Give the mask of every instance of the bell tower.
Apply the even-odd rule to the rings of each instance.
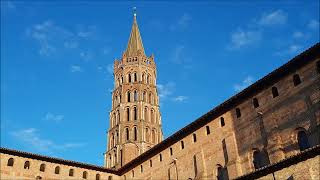
[[[149,149],[158,143],[162,141],[163,137],[161,125],[161,115],[159,109],[159,100],[156,83],[156,79],[157,75],[156,70],[156,66],[153,55],[147,57],[145,53],[137,22],[136,14],[134,12],[133,23],[127,47],[121,58],[114,61],[114,76],[115,86],[112,95],[112,108],[109,115],[110,119],[110,125],[107,133],[108,143],[107,150],[105,154],[105,167],[110,168],[119,168]]]

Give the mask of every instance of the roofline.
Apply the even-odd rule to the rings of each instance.
[[[220,116],[231,109],[239,105],[241,102],[255,94],[256,94],[267,88],[278,81],[283,77],[295,71],[301,67],[313,61],[317,58],[320,58],[320,43],[318,42],[311,47],[295,57],[285,64],[271,72],[248,87],[230,98],[221,104],[217,106],[205,114],[186,126],[164,140],[139,156],[123,166],[118,169],[120,175],[128,171],[132,168],[138,165],[167,148],[206,124],[211,121]]]
[[[313,158],[319,155],[320,155],[320,145],[317,145],[313,147],[305,150],[295,155],[289,157],[276,163],[265,166],[254,171],[244,175],[236,178],[235,180],[239,180],[256,179],[267,175],[274,172],[278,171],[282,169],[298,163],[304,161],[309,160],[307,159]]]
[[[0,147],[0,153],[16,156],[27,158],[34,159],[47,162],[54,163],[81,168],[104,172],[113,174],[118,175],[117,171],[110,169],[105,168],[105,167],[88,164],[74,161],[66,160],[58,158],[45,156],[37,154],[21,151]]]

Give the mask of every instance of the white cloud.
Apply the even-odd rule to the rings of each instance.
[[[186,13],[185,13],[180,17],[179,18],[176,23],[170,26],[170,30],[185,29],[188,27],[189,27],[190,23],[192,19],[190,15]]]
[[[74,73],[77,72],[83,72],[83,68],[82,70],[81,66],[75,65],[71,65],[70,70],[70,71]]]
[[[305,34],[299,31],[295,31],[293,34],[293,37],[297,39],[300,39],[305,37]]]
[[[166,84],[158,84],[157,89],[158,87],[158,93],[160,98],[165,98],[172,94],[175,88],[175,83],[171,82],[170,82]]]
[[[314,20],[310,20],[310,21],[307,26],[308,26],[308,28],[319,31],[319,20],[312,19]]]
[[[231,36],[231,44],[229,48],[232,49],[239,49],[253,44],[256,43],[261,40],[262,36],[261,32],[257,31],[245,31],[240,29],[237,31],[232,33]]]
[[[84,146],[86,144],[82,143],[71,143],[57,144],[52,141],[53,140],[45,139],[41,138],[36,128],[27,128],[29,129],[24,129],[12,132],[11,131],[11,135],[12,135],[25,144],[25,145],[30,146],[38,150],[38,151],[47,152],[57,151],[66,150],[71,148],[75,148]]]
[[[287,15],[284,11],[280,10],[277,10],[270,13],[264,13],[258,22],[259,25],[268,26],[277,25],[281,25],[286,23],[287,21]]]
[[[78,31],[77,33],[77,37],[78,36],[81,38],[87,39],[92,37],[95,36],[97,29],[97,27],[95,26],[81,26]]]
[[[278,56],[288,55],[299,54],[297,53],[301,52],[303,47],[301,45],[295,44],[293,44],[289,46],[285,49],[277,52],[274,54]]]
[[[234,86],[234,90],[238,92],[239,92],[247,87],[252,84],[254,80],[253,77],[249,76],[248,76],[239,84],[235,84]]]
[[[81,52],[80,53],[80,58],[86,61],[88,61],[92,59],[93,57],[93,53],[89,51],[83,51]]]
[[[178,96],[174,98],[173,97],[173,101],[178,102],[184,102],[189,98],[185,96]]]
[[[98,66],[97,68],[99,73],[100,72],[106,74],[114,75],[113,74],[113,69],[114,71],[113,67],[114,65],[115,64],[111,63],[105,66]]]
[[[173,51],[172,60],[175,63],[179,64],[183,63],[183,60],[185,59],[183,59],[185,47],[184,45],[177,45],[174,49]]]
[[[58,123],[62,121],[63,119],[64,121],[64,116],[62,115],[56,115],[50,112],[48,112],[43,119],[43,120],[48,121],[52,121]]]

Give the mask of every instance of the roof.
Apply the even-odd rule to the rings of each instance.
[[[236,107],[245,100],[251,97],[275,83],[285,76],[296,71],[296,70],[320,57],[320,43],[317,43],[302,53],[298,55],[285,64],[278,68],[273,71],[264,77],[224,102],[211,110],[188,125],[178,131],[161,142],[139,156],[123,166],[119,170],[118,168],[120,174],[124,173],[147,160],[152,157],[156,155],[163,150],[169,147],[183,138],[192,133],[206,124],[222,115],[227,112]]]
[[[299,153],[295,155],[291,156],[276,163],[268,165],[258,169],[253,172],[246,174],[237,178],[236,179],[236,180],[240,180],[255,179],[265,176],[273,172],[274,172],[278,171],[282,169],[306,160],[317,156],[320,155],[320,145],[318,145],[313,147]]]
[[[126,51],[125,52],[126,56],[129,57],[136,56],[138,53],[139,52],[144,55],[145,55],[144,49],[143,47],[142,38],[141,38],[137,22],[136,18],[136,14],[134,14],[134,19],[133,23],[132,28],[129,39]]]
[[[47,162],[60,164],[70,166],[87,169],[104,172],[108,173],[117,174],[117,171],[103,167],[89,164],[77,162],[75,161],[66,160],[58,158],[50,157],[21,151],[0,147],[0,153],[16,156],[27,158],[34,159]]]

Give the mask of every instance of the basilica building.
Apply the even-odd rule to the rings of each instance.
[[[314,45],[245,89],[214,108],[167,138],[163,139],[162,125],[157,86],[156,56],[145,54],[142,38],[139,31],[136,14],[134,14],[132,27],[127,47],[120,58],[114,61],[114,88],[112,94],[112,106],[109,113],[109,128],[107,132],[107,146],[104,155],[104,167],[4,148],[0,148],[1,166],[0,179],[77,179],[110,180],[114,179],[125,180],[133,179],[158,180],[193,180],[200,179],[211,180],[248,179],[311,179],[318,180],[320,176],[320,42]]]

